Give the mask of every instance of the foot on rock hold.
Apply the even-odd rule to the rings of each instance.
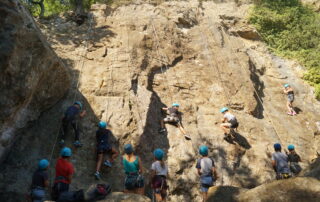
[[[190,136],[186,134],[186,135],[183,136],[188,140],[191,140],[191,137]]]
[[[159,133],[163,133],[167,131],[166,130],[165,128],[160,128],[159,131]]]
[[[94,175],[97,180],[100,180],[101,179],[101,175],[97,170],[94,174]]]
[[[294,115],[290,112],[286,113],[291,116]]]
[[[110,167],[111,168],[112,167],[112,163],[110,161],[106,160],[104,163],[104,165]]]
[[[83,144],[78,140],[73,143],[75,147],[81,147]]]

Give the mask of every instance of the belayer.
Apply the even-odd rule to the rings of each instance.
[[[70,191],[69,190],[69,186],[71,183],[74,172],[74,168],[71,162],[70,163],[70,158],[72,154],[72,150],[67,147],[63,147],[60,153],[61,157],[57,160],[55,168],[55,179],[53,189],[53,198],[54,200],[58,199],[61,193]]]
[[[48,171],[47,172],[49,165],[49,161],[45,159],[41,159],[38,164],[38,168],[33,175],[32,179],[31,190],[31,197],[33,202],[43,202],[45,198],[46,194],[46,188],[50,187],[49,186]]]
[[[80,134],[79,127],[79,119],[84,117],[86,113],[86,111],[82,109],[83,107],[82,103],[80,101],[76,101],[72,106],[68,107],[66,111],[62,120],[62,134],[60,142],[60,145],[64,145],[66,136],[67,136],[69,127],[71,125],[74,130],[75,135],[75,139],[74,146],[79,147],[83,146],[79,139]]]
[[[283,179],[287,179],[291,177],[290,171],[288,163],[288,156],[285,154],[281,152],[281,144],[277,143],[275,143],[274,146],[275,153],[272,154],[272,166],[274,170],[276,173],[276,179],[278,180]]]
[[[287,103],[288,115],[289,115],[293,116],[297,114],[294,109],[293,106],[294,97],[294,93],[293,89],[289,84],[285,84],[284,86],[284,90],[283,90],[284,92],[287,96]]]
[[[105,154],[110,154],[111,156],[112,157],[108,160],[105,160],[103,164],[106,166],[111,167],[112,167],[114,160],[117,158],[118,154],[118,153],[112,146],[109,142],[109,137],[114,135],[112,133],[108,128],[107,130],[107,123],[102,121],[100,121],[98,125],[98,130],[96,131],[97,149],[97,159],[96,170],[95,174],[94,174],[97,179],[100,179],[101,177],[100,171],[101,165],[103,161]]]
[[[199,153],[202,157],[201,158],[197,160],[196,167],[198,174],[200,177],[200,190],[202,194],[203,198],[203,202],[207,201],[207,196],[209,188],[213,186],[218,177],[217,172],[215,166],[214,160],[213,159],[208,157],[208,147],[204,145],[203,145],[199,147]]]
[[[185,137],[185,138],[189,139],[192,138],[188,135],[187,134],[182,125],[181,122],[180,117],[179,119],[181,112],[180,114],[179,109],[180,105],[176,103],[174,103],[173,102],[172,107],[166,108],[162,108],[160,109],[166,112],[166,117],[163,119],[162,119],[160,123],[161,127],[159,131],[161,133],[166,132],[165,123],[170,123],[174,125],[179,128],[179,129]]]
[[[288,148],[289,152],[286,152],[286,153],[288,157],[289,167],[292,174],[296,176],[297,175],[301,172],[302,169],[299,163],[300,161],[301,163],[301,159],[300,156],[296,153],[295,148],[295,146],[291,144],[287,146],[289,147]]]
[[[222,124],[220,126],[223,131],[225,136],[228,137],[230,134],[232,129],[233,130],[237,130],[239,124],[236,118],[233,114],[232,115],[227,107],[224,107],[220,109],[220,111],[223,115],[223,119],[221,120]]]
[[[158,148],[154,150],[153,155],[154,153],[154,161],[151,166],[151,180],[150,180],[153,191],[157,202],[160,201],[165,201],[166,199],[168,186],[167,184],[168,168],[163,159],[164,155],[165,154],[163,150]]]

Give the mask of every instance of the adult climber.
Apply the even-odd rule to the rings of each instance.
[[[156,200],[157,201],[164,201],[166,200],[167,192],[167,188],[168,188],[167,184],[168,168],[163,159],[164,155],[165,154],[163,150],[158,148],[154,150],[153,155],[154,153],[154,161],[151,166],[151,181],[150,179],[152,189],[153,189]]]
[[[71,164],[70,159],[72,155],[72,151],[69,147],[65,147],[61,149],[60,155],[61,157],[57,160],[55,168],[55,179],[53,189],[53,198],[56,200],[59,196],[61,193],[69,191],[69,186],[71,183],[74,172],[74,167],[72,163]]]
[[[301,160],[300,156],[296,153],[295,148],[295,146],[291,144],[287,146],[289,147],[288,148],[289,152],[286,152],[286,153],[288,157],[289,167],[292,174],[296,176],[297,175],[301,172],[302,169],[300,165],[299,166],[299,162],[301,162]]]
[[[214,182],[216,181],[218,177],[217,172],[215,166],[214,160],[213,159],[208,157],[208,147],[204,145],[203,145],[199,147],[199,153],[201,156],[201,158],[197,160],[196,166],[198,174],[200,177],[200,190],[202,193],[203,198],[203,202],[207,201],[207,197],[208,191],[210,187],[214,186]]]
[[[179,129],[185,137],[185,138],[190,139],[190,138],[189,134],[188,136],[181,123],[180,117],[181,113],[179,111],[179,109],[180,105],[178,103],[174,103],[173,102],[172,107],[167,108],[165,107],[160,109],[166,112],[166,118],[165,118],[162,120],[160,122],[161,127],[159,131],[161,133],[166,132],[165,123],[170,123],[174,125],[179,128]]]
[[[114,135],[112,133],[108,128],[107,130],[107,123],[102,121],[100,121],[98,125],[98,130],[96,131],[97,149],[97,159],[96,170],[95,174],[94,174],[97,179],[101,179],[100,168],[104,158],[105,154],[110,154],[110,156],[109,160],[105,160],[103,164],[106,166],[111,167],[112,167],[114,160],[117,158],[118,154],[118,153],[112,146],[109,142],[109,137]]]
[[[83,107],[82,103],[80,101],[76,101],[72,106],[68,107],[66,111],[62,120],[62,134],[60,142],[61,145],[64,145],[66,136],[67,136],[69,127],[71,125],[74,130],[75,135],[75,139],[74,146],[79,147],[83,146],[79,139],[80,134],[79,127],[79,119],[84,117],[86,113],[86,111],[82,109]]]
[[[272,166],[274,170],[276,173],[276,178],[277,180],[290,178],[291,177],[288,162],[288,156],[285,154],[281,152],[281,145],[280,143],[276,143],[274,145],[274,149],[275,151],[272,155]]]
[[[34,173],[32,178],[31,191],[31,197],[33,202],[43,202],[45,198],[46,194],[46,188],[50,187],[49,186],[48,172],[49,162],[47,159],[43,159],[38,162],[38,168]]]
[[[125,188],[124,192],[127,193],[133,193],[137,194],[144,195],[144,179],[142,175],[143,171],[143,169],[141,161],[139,157],[134,154],[134,152],[133,148],[131,144],[125,144],[124,149],[125,155],[123,155],[122,160],[123,165],[126,176],[125,181]]]
[[[227,107],[224,107],[220,109],[220,111],[223,115],[222,124],[219,126],[221,127],[223,131],[225,136],[231,135],[230,134],[231,129],[233,129],[237,130],[239,124],[236,118],[233,114],[232,115]]]
[[[288,113],[286,114],[293,116],[297,114],[294,109],[293,107],[294,95],[294,91],[292,87],[288,84],[285,84],[284,87],[283,92],[284,90],[284,92],[287,96],[287,105]]]

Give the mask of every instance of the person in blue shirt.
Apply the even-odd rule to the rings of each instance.
[[[118,156],[118,152],[112,146],[109,142],[109,137],[114,135],[112,133],[108,128],[107,130],[107,123],[102,121],[100,121],[98,125],[99,129],[96,131],[97,149],[97,154],[98,156],[97,160],[95,176],[98,180],[101,179],[100,169],[103,161],[104,155],[108,153],[111,155],[111,158],[103,163],[105,166],[112,167],[114,161],[117,157]]]
[[[83,107],[82,103],[80,101],[76,101],[72,106],[68,107],[66,111],[62,120],[62,136],[60,141],[60,145],[64,146],[66,136],[68,135],[68,131],[70,124],[74,130],[75,136],[75,140],[74,145],[77,147],[81,147],[82,145],[79,139],[80,137],[79,127],[78,125],[79,119],[84,117],[86,113],[86,111],[82,109]]]

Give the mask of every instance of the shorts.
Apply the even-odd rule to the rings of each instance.
[[[166,180],[166,177],[161,175],[156,175],[152,180],[152,186],[155,192],[155,193],[159,194],[163,192],[163,190],[166,190],[168,188]]]
[[[214,180],[212,176],[201,176],[200,179],[200,191],[203,192],[208,192],[209,188],[213,186],[214,184]]]
[[[180,122],[179,118],[178,117],[170,116],[166,116],[168,117],[164,118],[164,122],[171,122],[169,123],[173,122],[171,123],[176,123],[176,124]]]
[[[112,148],[110,144],[101,144],[97,146],[97,154],[104,154],[109,152],[113,149]]]
[[[294,94],[288,94],[287,97],[288,102],[292,103],[294,100]]]
[[[126,176],[125,181],[125,189],[130,190],[137,189],[135,188],[140,188],[144,187],[144,179],[142,175],[138,174],[130,174]]]
[[[228,128],[236,128],[240,125],[237,123],[233,123],[233,124],[229,122],[225,123],[223,123],[220,125]]]
[[[42,188],[34,188],[36,189],[32,189],[31,193],[33,201],[34,202],[43,202],[45,197],[45,190]]]

